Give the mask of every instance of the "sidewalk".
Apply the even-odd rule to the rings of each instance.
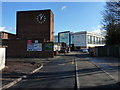
[[[7,59],[6,62],[6,66],[2,71],[2,77],[0,77],[0,81],[2,81],[2,87],[9,87],[10,85],[18,82],[28,75],[34,73],[36,71],[38,70],[36,69],[40,69],[40,68],[42,65],[43,64],[37,61],[31,60],[33,59],[29,60],[26,60],[25,58],[25,61],[23,57],[22,59],[16,58],[17,59],[13,58],[15,59],[10,58],[12,59]]]
[[[111,76],[109,77],[112,77],[116,82],[120,82],[118,78],[118,74],[120,73],[119,67],[120,69],[120,58],[108,57],[94,57],[90,59],[92,60],[91,61],[104,71],[109,75]]]
[[[118,84],[116,84],[117,82],[107,74],[100,68],[96,66],[96,65],[92,63],[90,58],[88,57],[86,57],[82,55],[80,57],[79,55],[76,59],[77,63],[77,67],[78,81],[77,79],[78,83],[79,88],[78,86],[78,88],[81,90],[81,89],[88,90],[96,90],[101,88],[102,89],[106,89],[104,88],[108,89],[106,88],[117,90],[119,88],[120,88]]]

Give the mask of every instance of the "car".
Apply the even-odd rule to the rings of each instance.
[[[80,51],[84,53],[88,53],[88,49],[80,49]]]
[[[60,53],[66,53],[67,51],[63,49],[58,52]]]

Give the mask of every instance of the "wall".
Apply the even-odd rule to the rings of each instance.
[[[51,43],[53,45],[53,43],[51,42],[43,42],[45,43],[41,42],[39,41],[41,40],[37,40],[40,42],[38,43],[42,43],[42,51],[28,51],[27,48],[28,43],[27,45],[27,40],[23,40],[19,39],[21,40],[4,40],[3,43],[7,45],[6,52],[6,57],[14,57],[12,58],[17,57],[19,57],[26,58],[24,57],[33,58],[35,57],[36,58],[40,57],[38,58],[50,57],[54,57],[53,48],[53,47],[52,45],[52,50],[50,51],[46,51],[45,48],[46,43]],[[31,40],[34,41],[36,40]]]
[[[2,70],[5,66],[5,48],[1,48],[0,46],[0,70]]]
[[[120,57],[120,46],[111,46],[107,47],[109,46],[105,47],[107,46],[101,46],[103,47],[99,47],[91,48],[90,50],[90,54],[93,50],[94,51],[94,55],[96,56],[107,57],[105,56],[110,57]]]

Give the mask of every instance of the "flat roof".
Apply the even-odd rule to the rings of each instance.
[[[51,9],[47,9],[45,10],[29,10],[21,11],[17,11],[17,13],[21,13],[28,12],[33,12],[46,11],[51,11],[52,13],[52,10]]]
[[[0,33],[5,33],[14,35],[16,35],[5,31],[0,31]]]

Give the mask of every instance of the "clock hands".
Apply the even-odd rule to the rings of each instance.
[[[40,19],[41,21],[44,15],[41,14]]]
[[[37,17],[37,21],[42,24],[43,23],[46,21],[46,16],[43,14],[39,14]]]

